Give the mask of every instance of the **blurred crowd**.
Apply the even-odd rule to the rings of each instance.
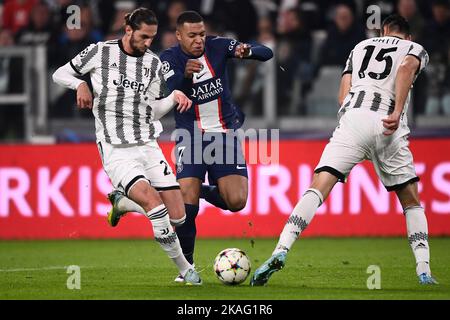
[[[0,0],[0,47],[15,46],[32,46],[43,45],[47,47],[49,73],[73,57],[91,43],[122,37],[124,14],[142,5],[154,10],[159,20],[159,31],[152,48],[157,53],[175,44],[176,38],[174,33],[177,16],[184,10],[197,10],[205,19],[208,33],[236,38],[243,42],[259,42],[272,47],[276,54],[277,115],[308,115],[316,107],[308,104],[310,95],[323,94],[323,89],[315,86],[325,74],[339,75],[352,48],[363,39],[377,35],[376,31],[367,29],[366,22],[370,14],[365,11],[369,5],[377,5],[381,12],[381,19],[392,13],[398,13],[409,20],[415,41],[423,45],[430,55],[430,64],[426,72],[417,79],[414,95],[414,113],[429,115],[450,115],[450,0],[350,0],[346,1],[310,0],[184,0],[162,1],[99,0],[85,1],[59,0]],[[230,63],[230,73],[233,81],[235,100],[251,115],[261,115],[263,81],[261,75],[265,69],[258,63],[246,61],[242,63]],[[74,108],[74,92],[63,92],[55,89],[50,92],[49,118],[80,117]],[[0,93],[15,92],[21,81],[17,81],[15,72],[9,72],[16,62],[0,57]],[[66,23],[72,13],[70,5],[79,5],[81,29],[69,29]],[[91,116],[87,113],[81,116]]]

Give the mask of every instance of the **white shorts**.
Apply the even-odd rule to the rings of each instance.
[[[413,158],[408,146],[409,144],[408,138],[409,130],[406,124],[401,123],[399,127],[392,136],[385,136],[383,133],[385,129],[381,120],[388,116],[366,109],[348,109],[341,118],[339,124],[325,148],[314,172],[326,171],[336,176],[341,182],[345,182],[348,175],[353,167],[357,164],[367,159],[372,161],[377,174],[388,191],[392,191],[400,189],[405,185],[419,180],[416,174],[413,162]]]
[[[104,169],[113,184],[114,188],[121,190],[127,195],[132,186],[137,182],[141,180],[148,181],[157,191],[161,191],[175,189],[179,189],[179,185],[156,140],[152,140],[144,144],[134,145],[112,145],[102,141],[96,142],[101,156]]]

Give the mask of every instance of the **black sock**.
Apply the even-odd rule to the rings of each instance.
[[[193,264],[193,258],[195,242],[196,232],[196,228],[195,219],[197,215],[199,210],[199,206],[189,204],[185,204],[186,219],[182,226],[176,227],[176,232],[179,239],[182,250],[184,255],[189,263]]]
[[[220,195],[219,190],[217,186],[213,186],[202,184],[201,188],[200,197],[204,199],[215,206],[224,210],[229,210],[228,206]]]

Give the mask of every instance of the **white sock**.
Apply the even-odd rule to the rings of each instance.
[[[310,188],[305,193],[294,209],[286,223],[284,228],[281,234],[277,245],[272,254],[273,255],[283,251],[288,252],[295,241],[311,221],[317,209],[323,203],[323,196],[319,190]]]
[[[167,208],[163,204],[157,207],[156,207],[147,213],[147,217],[151,220],[155,239],[166,253],[174,262],[179,270],[180,274],[184,276],[188,270],[193,268],[191,264],[187,261],[182,252],[178,237],[170,223],[169,217],[167,212]]]
[[[146,211],[138,204],[126,196],[124,196],[118,201],[117,205],[119,210],[125,212],[137,212],[146,215]]]
[[[175,227],[179,227],[183,225],[186,219],[186,215],[185,214],[182,218],[178,219],[170,219],[170,221],[171,225]]]
[[[429,263],[430,257],[428,239],[428,231],[427,220],[423,208],[419,206],[407,207],[404,212],[406,219],[408,239],[410,245],[413,251],[415,257],[416,263],[416,269],[417,275],[424,273],[431,274]]]

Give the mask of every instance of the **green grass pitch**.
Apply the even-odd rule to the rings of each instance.
[[[256,239],[253,244],[249,239],[231,239],[197,240],[196,253],[196,263],[205,284],[200,287],[187,286],[172,282],[178,271],[153,240],[75,240],[53,241],[0,241],[0,299],[157,299],[172,300],[219,299],[223,300],[256,299],[266,300],[283,299],[450,299],[450,238],[434,238],[430,239],[432,271],[440,284],[436,286],[420,286],[415,275],[414,259],[406,238],[305,238],[298,240],[289,254],[285,268],[274,274],[266,287],[249,287],[249,280],[238,286],[225,286],[216,279],[212,269],[213,260],[218,252],[227,247],[238,247],[247,252],[252,264],[252,273],[271,253],[277,239]],[[69,275],[64,267],[77,264],[81,269],[81,290],[68,290],[66,283]],[[366,268],[371,265],[378,265],[381,271],[381,290],[369,290],[366,285],[369,275]]]

